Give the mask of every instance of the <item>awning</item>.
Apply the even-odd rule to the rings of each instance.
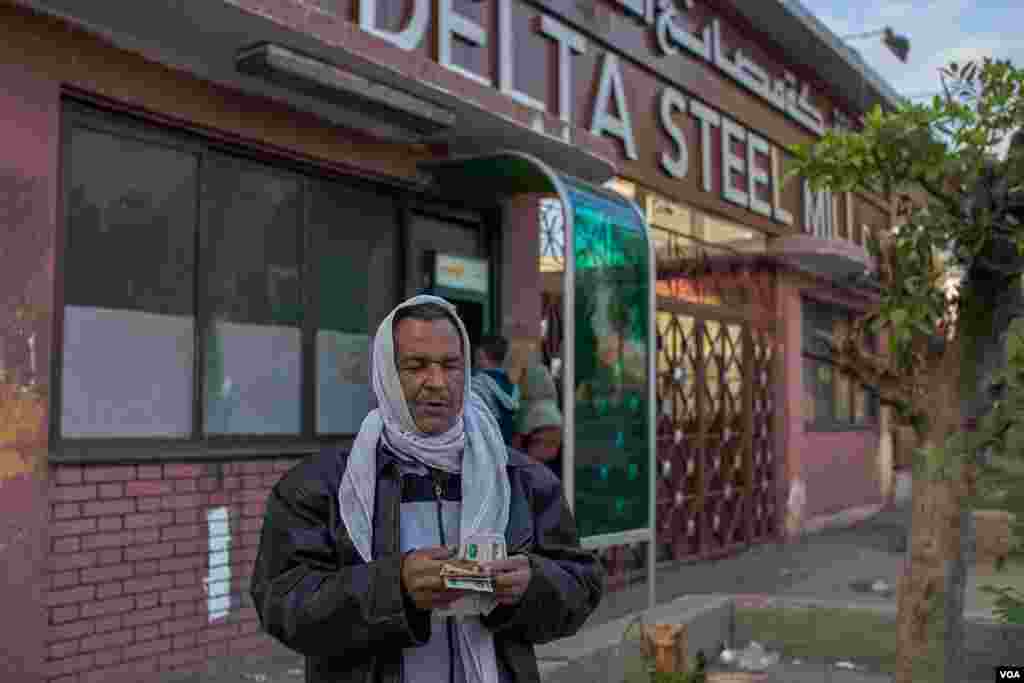
[[[873,258],[865,248],[841,239],[823,239],[804,234],[795,234],[772,239],[768,253],[773,259],[787,268],[829,281],[843,288],[878,291],[879,286]]]

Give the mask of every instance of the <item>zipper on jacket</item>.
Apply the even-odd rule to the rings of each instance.
[[[397,546],[397,550],[401,551],[401,504],[402,496],[401,494],[404,482],[401,472],[399,470],[398,475],[399,492],[398,499],[393,505],[393,514],[394,528],[392,537]],[[405,674],[405,659],[404,655],[399,655],[399,679],[400,683],[405,683],[406,679]]]
[[[455,662],[456,650],[454,640],[454,617],[447,617],[446,621],[449,655],[449,683],[455,683]],[[446,541],[444,529],[442,506],[442,500],[443,488],[438,480],[435,472],[431,470],[431,476],[434,486],[434,491],[436,498],[440,540],[442,546],[446,545]]]

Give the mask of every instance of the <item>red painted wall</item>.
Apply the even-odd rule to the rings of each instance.
[[[803,413],[802,327],[801,294],[808,290],[819,290],[819,284],[798,276],[782,274],[779,279],[779,318],[783,324],[784,408],[784,434],[779,436],[784,442],[786,459],[786,480],[802,479],[806,492],[806,502],[803,512],[803,520],[834,513],[850,508],[882,503],[882,494],[878,462],[879,433],[877,429],[828,432],[807,430]],[[837,293],[830,297],[836,304],[863,306],[863,302],[843,301]]]
[[[47,449],[49,348],[51,343],[54,305],[53,269],[57,152],[56,132],[59,113],[58,85],[15,62],[1,60],[0,65],[0,135],[4,147],[0,159],[0,563],[5,578],[0,584],[0,668],[6,683],[41,680],[46,623],[42,607],[47,515],[45,503]]]
[[[807,499],[806,518],[831,514],[850,508],[882,502],[881,487],[876,463],[879,437],[877,431],[828,432],[806,432],[794,439],[794,443],[801,444],[803,474],[807,489]]]

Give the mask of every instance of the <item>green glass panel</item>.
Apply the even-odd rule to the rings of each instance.
[[[575,384],[577,400],[575,427],[575,494],[576,516],[581,538],[649,527],[648,510],[648,478],[649,456],[648,355],[651,351],[648,333],[650,264],[646,228],[636,211],[629,205],[568,182],[569,197],[574,216],[575,292]]]

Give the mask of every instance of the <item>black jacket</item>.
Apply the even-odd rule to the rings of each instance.
[[[355,549],[339,513],[338,491],[347,453],[334,448],[292,468],[273,489],[268,500],[250,591],[264,629],[282,643],[307,657],[306,678],[307,683],[400,683],[401,649],[425,644],[430,639],[430,612],[417,609],[401,589],[399,539],[400,474],[392,456],[384,449],[378,450],[373,548],[374,560],[366,564]],[[574,520],[555,477],[542,465],[533,464],[521,453],[509,448],[508,474],[511,486],[510,518],[506,536],[508,554],[528,554],[533,576],[519,605],[498,607],[482,620],[495,634],[496,655],[516,683],[537,683],[540,677],[533,646],[575,634],[597,606],[603,593],[604,571],[595,555],[580,549]]]

